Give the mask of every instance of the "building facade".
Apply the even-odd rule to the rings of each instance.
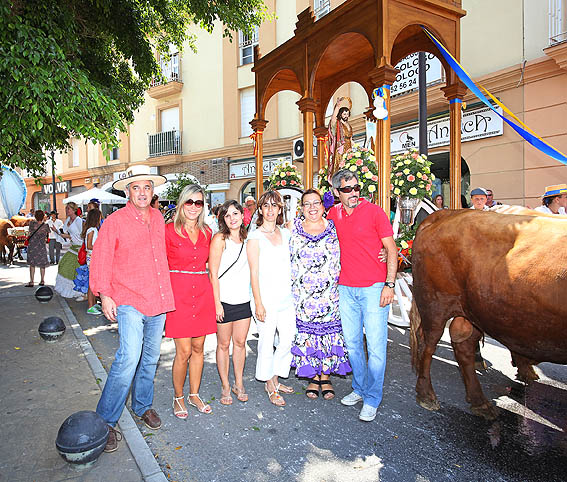
[[[57,208],[61,212],[63,198],[96,185],[107,188],[133,163],[149,164],[170,179],[180,172],[188,172],[208,187],[212,205],[233,198],[242,201],[246,195],[255,193],[255,168],[250,124],[255,112],[253,49],[257,44],[261,53],[270,52],[293,36],[298,13],[311,6],[316,18],[322,17],[345,0],[266,0],[269,11],[275,13],[276,19],[262,24],[252,36],[234,33],[232,42],[223,37],[220,26],[210,34],[193,27],[192,31],[197,37],[198,51],[171,52],[171,59],[161,61],[165,79],[156,79],[146,93],[146,102],[135,114],[135,121],[120,137],[120,147],[109,154],[109,162],[99,147],[77,139],[71,139],[68,153],[56,153],[56,174],[61,184]],[[539,135],[562,152],[567,151],[567,65],[567,0],[502,0],[495,2],[480,0],[450,1],[468,11],[461,21],[461,63],[476,81],[484,86]],[[534,149],[469,93],[465,98],[462,134],[463,195],[478,186],[492,189],[496,199],[503,202],[536,207],[546,185],[567,182],[567,167]],[[269,122],[264,132],[264,177],[268,175],[279,158],[291,159],[301,167],[302,119],[297,103],[301,96],[293,92],[279,92],[267,104],[266,118]],[[429,153],[439,180],[436,191],[448,194],[448,116],[446,100],[440,88],[445,85],[443,68],[435,58],[428,58],[428,123]],[[392,89],[391,115],[392,127],[391,150],[393,154],[416,144],[418,101],[415,56],[400,62],[398,78]],[[365,142],[367,125],[364,113],[370,104],[361,85],[350,83],[339,88],[334,97],[348,95],[353,101],[351,120],[357,143]],[[50,204],[49,188],[38,186],[29,178],[27,207],[47,208]],[[316,158],[313,171],[319,170]],[[326,113],[332,113],[332,102]]]

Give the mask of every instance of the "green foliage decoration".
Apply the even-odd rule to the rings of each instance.
[[[222,22],[224,36],[232,37],[232,32],[239,30],[248,32],[265,19],[271,19],[262,0],[226,0],[214,2],[203,0],[0,0],[0,161],[7,166],[25,168],[33,177],[44,174],[49,164],[45,158],[46,152],[53,150],[69,150],[69,139],[77,137],[99,143],[105,153],[118,145],[116,131],[124,131],[134,118],[133,113],[144,103],[144,94],[152,78],[162,75],[155,53],[167,58],[170,43],[181,49],[184,44],[195,50],[195,37],[188,34],[188,28],[192,23],[211,33],[216,22]]]

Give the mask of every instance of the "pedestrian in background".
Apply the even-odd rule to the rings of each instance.
[[[40,286],[45,285],[45,269],[49,264],[46,247],[46,240],[49,233],[49,227],[45,222],[45,213],[41,209],[34,212],[34,219],[29,223],[27,254],[27,264],[29,265],[30,279],[29,283],[24,286],[29,287],[34,287],[34,281],[35,269],[37,266],[40,270]]]
[[[534,209],[537,211],[548,214],[556,214],[565,215],[567,208],[567,184],[560,184],[546,187],[545,193],[542,197],[542,205]]]
[[[224,202],[220,209],[218,217],[219,231],[212,239],[209,258],[209,268],[215,303],[217,330],[217,346],[216,355],[217,367],[222,385],[220,403],[229,406],[232,402],[229,374],[230,357],[229,352],[231,339],[233,343],[233,367],[235,382],[231,389],[241,403],[248,400],[243,381],[243,374],[246,356],[246,341],[251,319],[250,296],[250,273],[245,246],[247,231],[244,225],[244,209],[236,200]]]
[[[62,246],[62,239],[60,235],[60,231],[63,226],[63,222],[58,219],[58,213],[55,211],[51,211],[50,218],[46,222],[50,229],[49,234],[49,259],[51,264],[58,264],[60,257],[60,253]]]
[[[199,391],[204,363],[204,344],[206,335],[216,333],[215,310],[212,286],[207,271],[207,264],[212,233],[210,229],[205,223],[205,193],[202,187],[196,184],[186,185],[180,194],[173,222],[166,225],[165,236],[169,271],[175,304],[175,310],[167,314],[165,326],[165,335],[174,339],[176,349],[172,369],[172,375],[174,392],[173,403],[173,412],[176,417],[185,420],[188,416],[184,398],[184,384],[189,368],[189,389],[188,403],[202,413],[208,414],[212,413],[211,407],[200,398]]]
[[[55,290],[62,296],[66,298],[74,298],[82,302],[85,298],[83,293],[74,290],[74,279],[76,275],[76,270],[79,266],[78,257],[78,252],[83,242],[82,235],[83,219],[78,215],[79,209],[75,202],[68,202],[65,207],[66,219],[60,235],[62,238],[69,241],[70,245],[67,251],[60,260],[56,280]]]
[[[292,359],[291,348],[295,331],[295,312],[291,287],[291,270],[289,246],[290,234],[289,230],[283,227],[283,203],[281,195],[276,191],[267,191],[259,199],[257,229],[248,234],[247,253],[250,269],[253,309],[258,322],[257,326],[259,334],[256,370],[256,379],[265,382],[265,390],[268,394],[270,402],[277,406],[285,406],[285,401],[280,393],[293,393],[293,388],[279,383],[279,377],[288,378]],[[277,332],[279,340],[274,352],[275,333]]]
[[[89,270],[92,253],[95,242],[98,236],[98,232],[102,217],[102,213],[99,209],[95,208],[88,211],[85,223],[84,224],[82,234],[86,250],[86,264],[79,266],[76,271],[76,276],[74,282],[76,291],[87,294],[88,307],[87,314],[96,315],[101,315],[102,309],[96,303],[96,299],[90,287],[89,280]]]
[[[125,178],[114,182],[113,189],[127,191],[129,199],[126,206],[107,217],[101,228],[94,246],[90,267],[90,284],[93,294],[101,296],[103,314],[111,321],[118,323],[119,345],[100,399],[96,411],[110,427],[105,452],[114,452],[122,435],[114,428],[120,417],[131,387],[131,409],[152,431],[161,428],[161,419],[152,407],[154,392],[154,378],[159,357],[166,312],[173,310],[174,306],[165,247],[165,228],[164,219],[158,211],[149,207],[155,185],[162,185],[167,180],[163,176],[151,174],[149,166],[135,165],[128,169]]]

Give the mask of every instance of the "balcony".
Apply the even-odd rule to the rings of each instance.
[[[314,7],[314,12],[315,19],[316,21],[330,12],[331,8],[330,4],[330,0],[315,0]]]
[[[167,131],[154,134],[148,134],[148,138],[149,158],[153,158],[165,156],[180,155],[182,154],[182,135],[181,131],[175,130]]]
[[[567,41],[567,9],[565,4],[560,0],[549,0],[549,14],[548,12],[549,20],[549,46],[553,46]]]
[[[166,61],[160,59],[160,67],[164,78],[153,78],[148,91],[148,95],[154,99],[158,99],[172,95],[181,92],[183,85],[181,79],[180,58],[179,53],[175,53],[170,56],[170,59]]]

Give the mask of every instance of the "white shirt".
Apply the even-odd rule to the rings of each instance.
[[[548,214],[556,215],[554,214],[562,215],[566,215],[566,213],[565,208],[561,207],[559,208],[558,213],[553,213],[549,207],[543,205],[533,209],[536,211]]]
[[[57,218],[54,222],[51,218],[46,221],[46,223],[50,228],[49,235],[49,239],[54,239],[58,242],[62,243],[63,239],[58,234],[54,233],[51,229],[52,227],[56,229],[58,233],[63,226],[63,221]]]
[[[219,280],[220,301],[225,303],[234,305],[245,303],[250,301],[250,272],[248,262],[246,247],[246,242],[238,244],[230,239],[225,239],[225,248],[222,254],[218,272],[218,276],[223,275]]]
[[[258,270],[260,294],[263,305],[267,312],[274,311],[282,311],[294,306],[291,288],[291,262],[289,244],[291,234],[288,229],[277,227],[280,231],[282,241],[281,245],[275,246],[269,241],[261,229],[257,229],[248,234],[248,240],[258,240],[259,244],[259,263]],[[253,296],[251,300],[253,306],[254,304]],[[254,313],[254,306],[252,310]]]
[[[83,221],[78,215],[72,223],[70,218],[67,218],[64,224],[64,231],[71,236],[70,243],[71,241],[71,245],[78,245],[78,246],[82,245],[83,240],[81,236],[82,233]]]

